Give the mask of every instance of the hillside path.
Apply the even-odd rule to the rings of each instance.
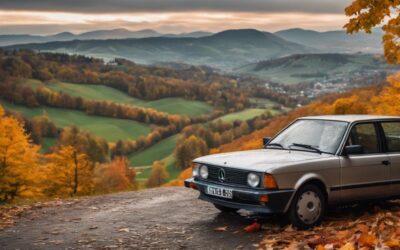
[[[242,228],[253,223],[255,219],[266,220],[245,212],[238,214],[221,214],[210,204],[197,199],[198,193],[191,190],[179,187],[162,188],[92,197],[86,197],[70,202],[66,201],[57,206],[45,207],[24,212],[15,225],[0,231],[0,249],[86,249],[90,248],[101,249],[255,249],[263,236],[263,232],[247,233]]]

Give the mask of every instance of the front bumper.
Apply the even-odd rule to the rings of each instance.
[[[270,214],[275,213],[282,213],[286,212],[292,197],[294,193],[294,190],[271,190],[249,189],[242,188],[217,184],[196,180],[194,178],[190,178],[184,181],[185,187],[190,188],[194,185],[200,193],[199,199],[223,206],[238,209],[243,209],[259,213],[266,213]],[[218,197],[207,195],[206,190],[208,185],[214,186],[218,186],[231,189],[233,190],[233,199],[226,199]],[[260,203],[260,196],[264,195],[268,195],[268,202],[264,203]]]

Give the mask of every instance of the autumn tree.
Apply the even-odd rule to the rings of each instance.
[[[103,163],[108,161],[108,150],[109,150],[107,142],[104,139],[96,137],[86,132],[82,131],[77,127],[73,127],[64,129],[60,135],[57,143],[56,147],[62,147],[68,145],[74,148],[79,153],[85,154],[89,157],[90,161]]]
[[[94,167],[88,156],[82,153],[79,153],[77,149],[71,146],[60,146],[56,152],[45,156],[47,160],[48,176],[49,176],[48,185],[45,193],[50,196],[66,196],[64,195],[72,196],[84,194],[89,194],[93,188],[93,173]]]
[[[165,163],[160,161],[155,161],[152,166],[152,169],[151,174],[149,178],[146,183],[146,186],[149,187],[156,187],[160,186],[165,183],[166,183],[169,177],[169,175],[166,169]]]
[[[191,136],[178,143],[178,145],[175,150],[175,154],[177,166],[181,169],[184,169],[191,166],[192,164],[192,160],[197,157],[202,156],[208,153],[208,148],[206,142],[202,139],[194,135]]]
[[[393,64],[400,63],[400,44],[399,40],[400,36],[400,17],[399,13],[400,1],[396,0],[354,0],[345,10],[346,15],[350,17],[349,21],[345,26],[349,34],[363,30],[368,33],[371,33],[373,28],[379,25],[383,24],[382,29],[384,31],[383,42],[384,52],[388,62]]]
[[[31,197],[36,195],[40,192],[37,186],[37,182],[41,179],[38,163],[38,151],[39,147],[30,143],[29,139],[29,135],[26,134],[23,127],[17,119],[11,117],[5,116],[3,108],[0,105],[0,201],[4,202],[12,200],[16,197]]]
[[[135,169],[129,166],[128,160],[124,157],[115,157],[112,162],[98,167],[95,171],[95,176],[94,180],[95,184],[95,191],[100,193],[104,193],[136,189],[136,183],[135,181],[136,173]]]

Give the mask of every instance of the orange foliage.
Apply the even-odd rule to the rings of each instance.
[[[0,201],[11,201],[17,197],[26,197],[30,198],[36,196],[41,192],[38,186],[42,176],[41,172],[42,168],[38,166],[39,147],[30,143],[29,136],[25,133],[24,129],[18,120],[12,117],[4,116],[5,112],[0,105],[0,188]]]
[[[45,193],[49,196],[63,196],[67,195],[72,196],[82,194],[89,194],[93,189],[93,165],[86,154],[80,153],[72,146],[61,146],[53,153],[45,156],[47,163],[48,171],[46,175],[47,181],[47,187]]]
[[[123,157],[116,157],[111,163],[98,167],[95,172],[95,192],[105,193],[115,191],[121,191],[133,189],[136,189],[136,185],[135,181],[136,173],[135,169],[130,167],[127,159]]]
[[[180,174],[177,179],[171,181],[164,185],[165,186],[183,186],[184,184],[184,180],[189,178],[192,177],[192,168],[188,168],[184,170],[180,173]]]

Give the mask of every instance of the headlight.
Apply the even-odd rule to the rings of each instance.
[[[249,186],[254,187],[255,187],[259,186],[260,182],[260,178],[259,175],[258,175],[254,173],[249,173],[247,178],[247,182]]]
[[[206,179],[208,178],[208,167],[204,165],[203,164],[200,168],[200,172],[199,170],[201,178]]]
[[[199,169],[200,165],[199,164],[195,164],[195,165],[192,170],[192,176],[194,177],[198,177],[199,175]]]

